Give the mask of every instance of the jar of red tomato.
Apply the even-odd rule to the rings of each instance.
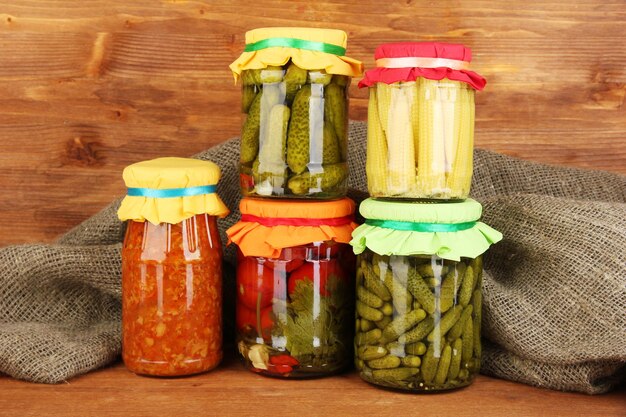
[[[237,343],[247,368],[261,374],[286,378],[303,378],[324,376],[342,371],[351,365],[353,348],[354,286],[355,258],[349,243],[352,232],[356,226],[353,220],[355,203],[347,198],[333,201],[317,202],[296,201],[287,203],[270,200],[244,199],[240,203],[241,220],[227,231],[228,238],[238,246],[237,286]]]
[[[161,158],[129,165],[122,174],[129,191],[118,212],[119,219],[129,220],[122,252],[122,357],[127,369],[138,374],[158,376],[181,376],[207,371],[218,365],[222,357],[222,248],[215,218],[227,216],[228,210],[215,191],[220,175],[219,167],[212,162],[180,158]]]

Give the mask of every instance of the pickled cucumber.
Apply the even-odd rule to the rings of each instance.
[[[446,275],[441,283],[440,294],[440,311],[443,313],[447,311],[455,304],[457,293],[463,279],[465,271],[465,264],[460,263]]]
[[[375,370],[372,372],[372,376],[375,380],[382,381],[403,381],[408,379],[418,374],[419,372],[419,368],[414,368],[400,367],[402,368],[388,369]]]
[[[382,369],[397,368],[401,363],[401,359],[396,356],[388,355],[381,358],[371,360],[366,362],[368,367],[375,369]]]
[[[427,348],[425,344],[421,342],[416,342],[418,343],[414,343],[406,345],[405,348],[406,353],[410,354],[411,355],[416,355],[420,356],[424,354],[427,350]]]
[[[373,344],[379,340],[382,334],[382,330],[376,328],[364,333],[358,333],[356,339],[357,345],[361,346],[364,345],[368,345]]]
[[[306,169],[310,159],[309,156],[310,128],[309,103],[311,96],[311,85],[305,85],[296,93],[292,106],[292,116],[289,129],[287,144],[288,148],[287,155],[287,162],[289,167],[294,173],[299,174],[303,173]]]
[[[439,362],[439,358],[435,354],[435,348],[434,344],[430,344],[426,353],[423,358],[421,370],[422,370],[422,375],[425,383],[430,384],[436,376]]]
[[[438,338],[443,339],[446,334],[459,319],[461,315],[462,310],[459,306],[455,306],[445,314],[441,318],[437,326],[428,334],[427,339],[430,342],[434,342]]]
[[[308,77],[307,81],[310,83],[315,84],[320,84],[326,86],[331,82],[332,78],[332,74],[327,74],[325,71],[322,70],[318,71],[309,71],[308,73]]]
[[[311,193],[330,192],[343,182],[347,177],[347,169],[344,163],[341,164],[327,165],[323,167],[323,173],[314,174],[307,172],[291,177],[288,183],[289,188],[295,195],[302,195]],[[289,153],[289,146],[288,148],[288,155]]]
[[[388,290],[384,285],[384,284],[375,273],[373,268],[368,264],[362,261],[362,267],[364,271],[364,282],[366,287],[384,301],[388,301],[391,300],[391,295]]]
[[[471,265],[466,268],[462,284],[459,293],[459,303],[464,306],[467,306],[474,290],[474,286],[476,282],[475,273],[473,268]]]
[[[448,374],[448,378],[450,381],[455,380],[458,376],[460,369],[461,364],[462,348],[462,339],[456,339],[453,343],[452,347],[451,356],[451,360],[449,369]]]
[[[380,306],[380,311],[386,316],[390,316],[393,314],[394,310],[392,305],[388,302],[385,302],[381,308]]]
[[[270,84],[282,82],[285,72],[282,67],[278,66],[269,66],[264,69],[261,69],[259,73],[259,78],[262,84]]]
[[[253,102],[257,95],[258,91],[257,87],[254,85],[242,85],[242,112],[247,114]]]
[[[244,123],[241,138],[241,148],[240,159],[241,163],[249,163],[254,161],[258,155],[259,147],[260,115],[262,92],[259,92],[254,99],[249,109],[249,112]]]
[[[471,320],[471,317],[473,309],[473,305],[469,305],[464,308],[458,321],[454,324],[450,330],[447,335],[448,340],[453,341],[461,337],[465,324],[466,320]]]
[[[438,364],[436,373],[433,381],[437,384],[444,384],[447,378],[451,361],[452,353],[452,349],[450,345],[446,345],[442,352],[441,357]]]
[[[356,293],[359,300],[364,303],[373,308],[379,308],[383,306],[383,301],[377,296],[362,286],[362,285],[358,285]]]
[[[398,314],[404,314],[411,309],[413,301],[413,296],[400,281],[401,280],[395,278],[395,274],[389,269],[385,272],[385,276],[383,283],[391,295],[393,305]],[[374,267],[375,270],[376,265]]]
[[[361,319],[360,322],[360,330],[366,332],[376,327],[373,322],[370,321],[366,319]]]
[[[390,316],[384,316],[383,319],[379,320],[380,321],[375,322],[375,326],[382,330],[392,321],[392,317]]]
[[[434,327],[434,320],[432,316],[429,316],[412,329],[402,335],[398,337],[398,342],[402,343],[407,344],[420,341],[426,337],[430,333]]]
[[[356,304],[356,308],[357,314],[361,317],[374,322],[378,321],[383,319],[384,315],[380,310],[373,308],[364,303],[359,300],[357,300]]]
[[[299,67],[293,63],[290,63],[287,68],[284,78],[284,82],[286,83],[286,98],[290,103],[294,99],[296,94],[301,87],[307,82],[308,71]]]
[[[474,341],[473,320],[466,320],[465,326],[462,337],[462,362],[468,362],[472,358],[474,347]]]
[[[262,134],[262,145],[259,151],[258,159],[253,166],[253,174],[255,179],[256,189],[257,193],[261,195],[271,195],[274,189],[284,187],[286,168],[284,157],[286,150],[286,137],[287,127],[289,122],[290,110],[286,105],[277,104],[273,106],[270,112],[268,126],[264,126],[266,131]]]
[[[387,355],[388,351],[384,347],[380,346],[362,346],[357,349],[357,356],[361,359],[365,361],[381,358]]]
[[[260,75],[260,71],[261,70],[258,69],[254,70],[246,70],[242,71],[241,77],[242,79],[242,84],[245,86],[250,86],[255,85],[257,86],[261,84]]]
[[[423,307],[425,311],[432,315],[435,311],[435,297],[426,283],[414,268],[409,268],[408,271],[407,284],[407,288]]]
[[[332,164],[336,163],[341,162],[342,158],[340,152],[339,145],[334,128],[328,123],[324,123],[323,132],[323,164]]]
[[[337,146],[340,153],[340,160],[345,161],[347,160],[346,150],[347,138],[347,101],[345,95],[345,89],[337,84],[329,84],[325,89],[325,116],[334,130]]]
[[[402,315],[396,318],[388,325],[387,325],[383,331],[382,342],[396,340],[400,335],[404,334],[409,330],[415,326],[426,317],[426,312],[420,309],[418,310],[413,310],[404,315]]]
[[[389,353],[389,354],[400,357],[405,357],[406,355],[405,349],[405,345],[401,343],[397,342],[386,343],[386,347]]]
[[[403,365],[407,367],[419,367],[421,364],[421,358],[418,356],[409,355],[411,356],[406,356],[401,359],[402,366]]]

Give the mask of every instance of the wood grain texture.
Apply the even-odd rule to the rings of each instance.
[[[89,216],[124,191],[120,171],[129,163],[162,155],[188,156],[238,134],[241,120],[239,112],[240,93],[227,68],[243,49],[245,31],[262,26],[306,26],[340,28],[349,34],[348,54],[373,67],[373,51],[379,43],[402,40],[436,40],[463,43],[473,49],[473,68],[488,79],[487,89],[477,95],[476,145],[526,159],[626,173],[626,41],[626,2],[597,0],[551,1],[397,1],[244,1],[0,0],[0,192],[7,197],[0,200],[0,245],[33,241],[48,241]],[[362,120],[366,117],[367,91],[351,86],[351,118]]]
[[[170,379],[149,378],[133,375],[120,364],[74,379],[68,383],[54,386],[37,385],[0,377],[0,416],[39,417],[45,415],[60,417],[67,416],[153,417],[166,416],[281,416],[395,416],[411,415],[428,416],[535,417],[539,416],[560,417],[582,416],[591,417],[623,417],[626,410],[626,390],[622,389],[608,394],[595,396],[546,390],[480,375],[468,388],[437,394],[412,394],[379,389],[364,382],[354,373],[314,380],[291,381],[266,378],[247,371],[231,357],[226,364],[209,373],[186,378]]]

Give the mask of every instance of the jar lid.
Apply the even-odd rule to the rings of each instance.
[[[139,162],[126,167],[123,172],[123,178],[128,189],[127,195],[123,200],[118,212],[120,220],[148,221],[154,224],[165,223],[175,224],[198,214],[208,214],[223,217],[229,213],[228,209],[216,193],[216,187],[221,175],[220,169],[214,162],[185,158],[167,157]]]
[[[333,241],[341,243],[350,243],[351,233],[357,226],[353,220],[355,208],[355,204],[350,198],[328,201],[291,201],[287,202],[283,201],[243,198],[240,203],[241,220],[226,231],[229,241],[238,245],[245,256],[259,256],[271,258],[279,258],[282,249],[297,246],[323,241]]]
[[[360,212],[367,221],[353,232],[353,238],[350,243],[357,255],[367,248],[381,255],[437,255],[442,258],[457,261],[462,257],[474,258],[485,252],[489,246],[501,240],[503,234],[479,221],[482,211],[482,206],[474,200],[468,199],[462,202],[434,203],[393,202],[381,200],[367,199],[360,205]]]
[[[407,82],[414,81],[418,78],[422,77],[433,80],[440,80],[446,78],[450,80],[465,82],[477,90],[482,90],[486,84],[486,80],[475,72],[469,70],[469,65],[471,61],[471,50],[463,45],[434,42],[400,42],[379,45],[375,52],[376,68],[366,71],[363,78],[359,83],[359,87],[369,87],[376,83],[381,82],[388,84],[402,81]]]
[[[269,28],[260,28],[245,32],[246,45],[243,53],[229,66],[237,82],[242,70],[255,69],[261,69],[271,66],[284,66],[290,59],[298,67],[309,70],[324,70],[330,74],[339,74],[353,77],[362,75],[363,65],[360,61],[344,56],[347,44],[347,36],[344,31],[332,29],[289,27],[271,27]]]

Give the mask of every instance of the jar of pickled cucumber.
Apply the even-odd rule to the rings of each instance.
[[[255,29],[246,33],[246,44],[244,52],[230,67],[235,77],[242,85],[242,111],[245,116],[241,136],[240,167],[241,190],[244,196],[281,197],[331,199],[345,196],[347,174],[348,88],[352,77],[361,75],[363,66],[360,62],[345,56],[347,37],[344,31],[337,30],[287,27]]]
[[[228,215],[228,210],[215,192],[220,175],[219,167],[211,162],[181,158],[161,158],[129,165],[123,174],[128,191],[118,212],[119,219],[128,221],[122,253],[122,358],[127,368],[134,373],[155,376],[180,376],[205,372],[218,365],[222,357],[222,249],[216,218]]]
[[[376,68],[365,72],[364,78],[359,82],[359,87],[369,87],[367,160],[366,165],[369,192],[371,196],[403,199],[462,200],[468,197],[471,183],[473,158],[474,114],[474,91],[483,89],[486,82],[481,76],[469,70],[471,55],[470,49],[461,45],[430,42],[405,42],[380,45],[375,52]]]
[[[480,370],[481,350],[482,253],[502,238],[500,233],[479,221],[482,206],[471,198],[461,203],[437,204],[393,202],[368,199],[361,204],[360,211],[367,221],[354,231],[351,243],[357,255],[355,363],[362,379],[376,385],[410,391],[438,391],[462,387],[470,384]]]
[[[339,372],[351,366],[353,360],[354,280],[355,257],[349,244],[351,233],[356,226],[353,222],[354,203],[348,198],[326,202],[293,202],[289,204],[267,199],[244,199],[240,203],[242,220],[227,231],[230,240],[238,245],[236,320],[238,347],[246,367],[256,373],[283,378],[300,378],[319,377]]]

